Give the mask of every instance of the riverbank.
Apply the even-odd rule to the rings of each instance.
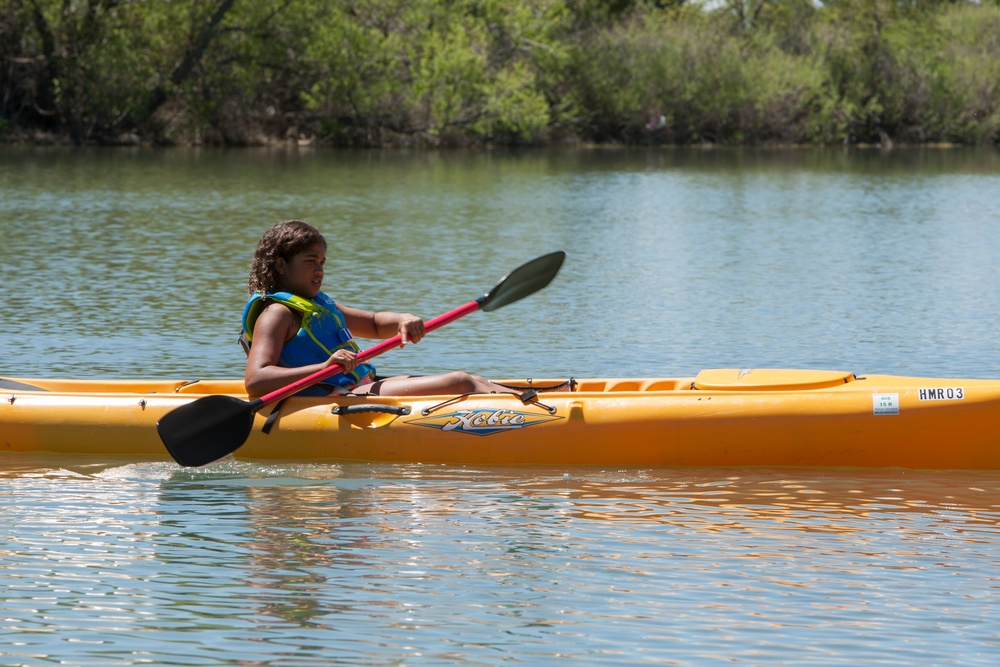
[[[946,150],[970,148],[967,144],[947,141],[895,142],[890,139],[878,143],[860,142],[831,144],[774,142],[724,144],[706,141],[692,144],[660,143],[649,140],[641,143],[616,141],[589,141],[579,137],[561,137],[557,140],[522,141],[515,144],[495,142],[471,135],[462,139],[454,138],[448,142],[428,142],[410,138],[382,142],[376,145],[342,145],[324,142],[314,136],[293,138],[257,136],[250,140],[236,144],[201,139],[167,144],[145,139],[134,133],[100,140],[77,141],[67,133],[58,136],[48,132],[36,132],[29,130],[21,130],[0,135],[0,145],[12,146],[63,147],[132,147],[142,149],[173,148],[268,148],[296,150],[369,148],[430,150],[441,149],[467,149],[558,148],[596,150],[607,150],[640,148],[712,150],[730,148],[748,148],[802,150],[818,148],[841,147],[862,150],[890,151],[897,149],[917,149]],[[1000,141],[989,143],[1000,150]]]
[[[184,3],[137,3],[101,9],[101,4],[36,12],[13,10],[0,17],[0,138],[7,142],[48,144],[257,146],[290,145],[346,147],[607,144],[636,145],[1000,145],[1000,5],[852,0],[821,7],[789,0],[761,3],[751,16],[737,2],[711,11],[691,4],[541,0],[501,3],[421,1],[402,11],[389,1],[367,3],[364,11],[316,0],[296,0],[265,10],[266,1],[242,4],[221,0],[188,8]]]

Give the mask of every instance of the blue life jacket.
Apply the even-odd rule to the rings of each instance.
[[[330,297],[321,292],[313,299],[307,299],[287,292],[265,293],[258,292],[251,296],[245,307],[243,315],[243,334],[251,344],[254,324],[268,302],[273,301],[284,305],[301,314],[302,318],[300,328],[294,337],[283,345],[278,364],[284,367],[297,367],[324,362],[338,349],[350,349],[358,353],[360,349],[346,325],[345,317]],[[360,364],[350,373],[337,373],[323,380],[325,384],[348,388],[355,386],[366,377],[375,378],[375,368],[370,364]],[[316,385],[301,391],[298,395],[311,396],[327,395],[330,391]]]

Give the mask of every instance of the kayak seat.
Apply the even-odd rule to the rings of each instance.
[[[705,369],[697,375],[692,385],[692,389],[722,391],[789,391],[828,388],[854,381],[857,376],[853,373],[825,370],[751,369]]]

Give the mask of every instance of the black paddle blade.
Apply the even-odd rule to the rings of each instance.
[[[230,396],[210,394],[173,410],[162,417],[157,423],[157,430],[162,441],[175,461],[183,466],[201,466],[221,458],[236,451],[245,441],[252,429],[255,411],[253,404]]]
[[[539,257],[524,264],[507,274],[483,297],[478,300],[481,310],[488,312],[495,310],[515,302],[536,292],[547,286],[554,278],[563,264],[566,254],[562,251],[557,251]]]

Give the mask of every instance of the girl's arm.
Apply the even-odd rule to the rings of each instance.
[[[356,354],[350,350],[338,350],[324,362],[310,365],[292,368],[280,367],[278,363],[283,345],[294,336],[298,329],[298,323],[289,308],[281,304],[273,303],[266,306],[254,324],[251,350],[248,356],[244,382],[247,393],[252,397],[260,396],[282,388],[321,369],[326,368],[334,364],[340,364],[348,371],[353,370],[357,364]]]
[[[409,313],[400,313],[385,311],[375,312],[367,311],[336,304],[344,315],[348,327],[355,336],[376,339],[387,339],[397,334],[401,334],[403,346],[408,342],[417,343],[426,334],[423,319]]]

